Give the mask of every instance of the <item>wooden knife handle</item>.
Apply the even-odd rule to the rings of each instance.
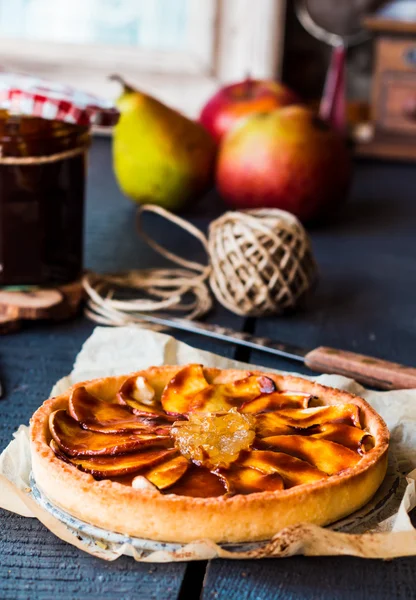
[[[338,374],[353,378],[363,384],[382,389],[393,389],[416,388],[416,369],[399,364],[367,356],[354,353],[321,346],[309,352],[305,357],[305,364],[311,369],[315,371]]]

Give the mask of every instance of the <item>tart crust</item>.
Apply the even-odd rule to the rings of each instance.
[[[300,378],[252,371],[253,375],[265,375],[274,381],[278,389],[305,392],[318,397],[321,405],[353,403],[359,407],[362,427],[367,429],[374,439],[374,447],[364,455],[357,465],[323,480],[273,492],[266,491],[242,495],[201,498],[160,493],[157,489],[137,489],[109,480],[96,481],[92,476],[59,459],[50,448],[49,415],[59,409],[67,408],[70,395],[74,388],[84,385],[89,392],[104,400],[110,401],[128,377],[141,375],[146,378],[158,393],[182,367],[176,366],[153,367],[130,375],[109,377],[78,383],[63,394],[49,399],[35,412],[31,420],[31,447],[33,472],[37,485],[52,502],[77,518],[108,530],[136,537],[160,541],[185,543],[200,539],[209,539],[221,543],[266,540],[285,527],[305,522],[320,525],[327,525],[357,510],[369,501],[380,485],[386,473],[389,433],[384,421],[362,398]],[[209,383],[227,383],[244,377],[246,372],[238,370],[224,370],[205,368],[204,373]]]

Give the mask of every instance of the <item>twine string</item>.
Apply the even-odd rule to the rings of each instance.
[[[309,239],[304,229],[296,217],[288,212],[277,209],[260,209],[251,211],[226,213],[211,223],[209,230],[208,247],[212,263],[212,268],[209,281],[216,298],[227,308],[237,314],[244,316],[262,316],[281,313],[294,307],[301,302],[317,278],[317,269]]]
[[[137,230],[142,239],[153,249],[165,258],[178,265],[178,267],[134,270],[119,274],[99,275],[90,273],[85,275],[83,282],[88,298],[85,314],[97,323],[117,326],[131,324],[142,325],[141,313],[163,311],[181,312],[183,318],[192,319],[204,316],[212,307],[212,299],[207,283],[211,268],[209,262],[205,265],[182,257],[172,252],[157,242],[146,233],[142,225],[142,215],[146,212],[154,213],[178,226],[200,241],[207,254],[208,250],[207,240],[204,234],[190,223],[157,206],[144,205],[138,209],[136,220]],[[142,297],[130,299],[116,297],[117,290],[127,289]],[[160,326],[150,326],[157,330],[165,329]]]
[[[108,325],[143,324],[139,313],[161,311],[181,312],[184,318],[193,319],[203,316],[211,309],[212,300],[208,284],[219,302],[234,313],[244,316],[260,316],[278,314],[297,305],[312,287],[317,277],[317,270],[308,236],[299,221],[292,214],[276,209],[265,209],[241,212],[228,212],[212,222],[209,228],[208,238],[192,224],[160,207],[145,205],[137,211],[137,228],[140,235],[155,251],[178,266],[170,268],[144,269],[113,275],[86,274],[83,284],[89,297],[86,314],[97,322]],[[146,233],[142,225],[142,217],[145,212],[154,213],[176,225],[200,241],[208,257],[207,264],[202,264],[175,254],[157,242]],[[117,297],[117,289],[127,288],[137,296],[133,300]]]
[[[143,213],[148,212],[156,214],[175,224],[189,233],[200,241],[209,258],[208,242],[206,236],[197,228],[189,222],[181,218],[158,206],[152,205],[144,205],[138,209],[136,222],[138,231],[140,235],[150,247],[166,258],[179,265],[188,269],[200,272],[204,281],[208,277],[211,269],[210,265],[203,265],[200,263],[186,259],[168,250],[157,242],[147,234],[142,226],[142,217]]]
[[[56,162],[67,159],[70,159],[81,154],[84,154],[88,149],[88,145],[82,145],[82,146],[50,155],[38,156],[17,157],[9,156],[2,156],[1,151],[1,145],[0,148],[0,164],[7,165],[36,166],[38,165]]]

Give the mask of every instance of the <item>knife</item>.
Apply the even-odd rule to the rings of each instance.
[[[355,353],[322,346],[309,350],[296,345],[280,342],[264,337],[259,337],[246,333],[237,331],[217,325],[213,325],[177,318],[168,318],[140,313],[135,315],[138,320],[179,330],[206,336],[218,340],[229,342],[301,363],[315,372],[340,374],[354,379],[359,382],[372,387],[386,390],[410,388],[416,388],[416,368],[410,367],[376,358]]]

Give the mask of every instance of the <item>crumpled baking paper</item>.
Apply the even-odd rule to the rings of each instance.
[[[407,514],[416,506],[416,390],[378,392],[367,390],[352,380],[338,375],[321,375],[315,379],[320,383],[355,393],[365,398],[385,420],[391,432],[391,446],[388,472],[385,481],[371,502],[358,512],[330,527],[324,528],[309,524],[293,526],[276,533],[272,540],[247,544],[221,545],[208,540],[200,540],[186,545],[153,543],[148,540],[141,541],[117,543],[108,540],[103,532],[102,538],[86,533],[83,528],[75,529],[54,516],[33,498],[30,487],[31,460],[27,425],[21,425],[10,443],[0,456],[0,507],[24,516],[37,518],[58,537],[87,552],[105,560],[114,560],[124,553],[144,562],[163,562],[220,558],[248,558],[281,557],[299,554],[313,556],[322,555],[351,555],[366,558],[391,558],[416,555],[416,532]],[[263,368],[249,365],[189,346],[165,334],[132,326],[116,328],[96,328],[84,345],[76,360],[72,373],[55,384],[51,395],[62,393],[73,383],[98,377],[132,372],[154,365],[198,363],[219,368]]]

